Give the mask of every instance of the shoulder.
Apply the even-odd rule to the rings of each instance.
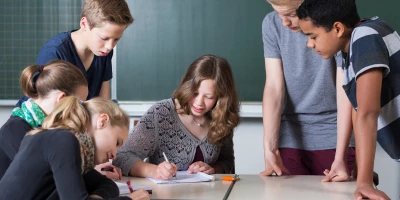
[[[368,36],[373,37],[380,37],[382,38],[392,34],[396,31],[391,27],[383,20],[379,19],[378,17],[374,17],[374,18],[362,21],[360,25],[355,28],[354,29],[352,35],[352,42],[356,41],[361,38]]]
[[[49,48],[57,48],[63,45],[65,42],[70,40],[70,37],[71,31],[67,32],[63,32],[58,34],[54,36],[46,42],[44,46],[43,47],[44,49]]]
[[[274,11],[273,11],[269,13],[264,17],[262,24],[263,28],[263,29],[272,27],[278,27],[278,25],[282,23],[280,18],[278,14]]]
[[[175,110],[175,106],[173,101],[170,97],[170,99],[165,99],[158,102],[153,105],[149,110],[151,110],[156,113],[165,114],[170,112],[174,110]]]
[[[48,130],[38,133],[32,136],[39,138],[38,139],[38,140],[43,142],[47,142],[46,145],[52,147],[56,147],[57,149],[61,149],[64,151],[68,149],[71,149],[71,147],[76,147],[80,148],[79,142],[75,135],[71,132],[67,130],[63,129],[55,129],[53,130]]]
[[[1,128],[0,131],[0,135],[3,135],[11,132],[11,130],[13,134],[18,134],[20,133],[24,135],[29,131],[32,130],[32,127],[23,119],[17,116],[11,116],[7,121]]]

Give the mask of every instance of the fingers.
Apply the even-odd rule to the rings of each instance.
[[[176,174],[177,170],[177,166],[175,164],[166,162],[163,162],[157,166],[157,169],[156,174],[157,174],[155,178],[158,179],[162,180],[166,180],[172,177]]]
[[[119,179],[117,180],[121,180],[122,178],[122,172],[121,168],[115,167],[115,171],[117,171],[117,172],[119,176],[118,175]]]
[[[132,193],[128,195],[131,199],[136,200],[148,200],[149,198],[149,193],[143,189],[139,189],[137,190]]]
[[[189,174],[200,172],[206,173],[209,174],[214,173],[214,168],[213,168],[209,165],[203,162],[199,161],[197,162],[196,162],[190,165],[187,171],[188,171]]]
[[[355,191],[354,194],[354,198],[357,200],[362,200],[363,196],[362,195],[359,191]]]

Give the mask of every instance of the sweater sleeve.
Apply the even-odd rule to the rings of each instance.
[[[130,171],[132,167],[135,163],[144,159],[154,154],[157,146],[157,135],[156,120],[157,104],[152,106],[140,120],[138,124],[130,134],[128,139],[125,144],[121,147],[117,153],[117,158],[113,162],[113,164],[121,169],[123,175],[128,176]]]
[[[0,133],[1,147],[10,160],[12,161],[17,153],[19,149],[22,140],[28,131],[32,130],[31,126],[27,123],[21,118],[12,116],[3,126],[0,130]]]
[[[235,159],[234,155],[233,142],[233,138],[232,137],[225,139],[222,143],[220,153],[217,160],[215,164],[217,164],[221,166],[224,170],[224,173],[227,174],[232,173],[232,172],[234,165],[234,159]]]
[[[94,192],[92,193],[103,197],[105,199],[131,199],[128,197],[119,197],[119,191],[115,183],[92,170],[86,174],[84,179],[81,174],[81,165],[80,146],[78,141],[74,135],[68,131],[63,130],[53,134],[50,138],[43,154],[47,154],[46,157],[52,171],[58,194],[60,199],[94,199],[89,197],[86,186],[87,187]]]

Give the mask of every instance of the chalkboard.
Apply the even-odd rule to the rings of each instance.
[[[20,74],[24,68],[36,62],[36,58],[38,53],[46,41],[58,33],[79,28],[79,24],[82,2],[82,0],[0,0],[0,5],[1,9],[0,16],[0,99],[19,99],[22,95],[19,83]]]
[[[198,57],[205,54],[213,54],[227,58],[232,66],[241,101],[261,102],[265,78],[264,62],[262,46],[261,25],[264,16],[272,10],[271,6],[264,0],[127,0],[135,21],[126,31],[117,46],[116,58],[117,70],[114,74],[116,82],[117,99],[121,101],[156,101],[170,97],[188,66]],[[37,54],[45,42],[57,33],[79,28],[80,13],[83,0],[0,0],[0,4],[3,8],[0,14],[0,99],[19,99],[22,93],[19,87],[19,76],[22,69],[35,62]],[[387,0],[383,3],[375,0],[357,0],[358,11],[361,17],[379,16],[400,32],[400,24],[398,10],[400,6],[400,0]]]
[[[212,54],[226,58],[232,67],[237,88],[241,101],[261,101],[265,79],[265,74],[261,28],[262,21],[266,14],[273,10],[265,0],[139,0],[129,0],[128,3],[135,21],[125,32],[123,37],[117,46],[117,99],[121,101],[155,101],[171,97],[172,92],[177,88],[181,78],[190,64],[197,58],[205,54]]]

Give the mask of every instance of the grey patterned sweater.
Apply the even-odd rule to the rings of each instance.
[[[120,149],[117,153],[117,157],[112,164],[121,168],[123,175],[127,176],[130,170],[135,163],[148,157],[150,163],[157,165],[165,161],[162,152],[165,152],[169,160],[177,165],[179,171],[187,170],[194,159],[197,146],[199,146],[204,158],[204,162],[210,165],[218,164],[224,169],[224,173],[230,173],[234,165],[233,139],[226,139],[222,142],[223,146],[217,146],[208,142],[206,137],[200,140],[193,136],[184,126],[177,113],[172,99],[168,99],[158,102],[150,108],[140,120],[138,124],[130,134],[128,140]]]

